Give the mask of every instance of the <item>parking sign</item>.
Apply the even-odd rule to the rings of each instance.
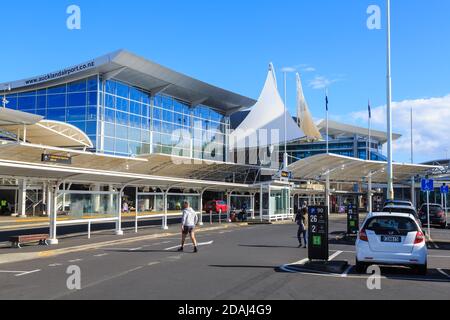
[[[434,190],[434,181],[430,179],[423,179],[422,182],[422,191],[425,192],[433,192]]]
[[[449,187],[448,185],[444,185],[442,186],[441,187],[441,193],[444,194],[449,194]]]

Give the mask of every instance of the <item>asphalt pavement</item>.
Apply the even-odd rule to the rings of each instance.
[[[0,299],[120,299],[157,300],[161,299],[176,300],[260,300],[363,299],[404,299],[421,300],[448,299],[450,295],[450,230],[433,229],[433,242],[429,243],[429,274],[425,277],[417,275],[407,268],[382,268],[381,290],[369,290],[367,284],[369,275],[357,275],[353,268],[355,252],[354,242],[340,238],[346,227],[345,217],[333,217],[330,226],[330,251],[334,260],[347,260],[351,266],[341,274],[328,274],[289,269],[289,265],[298,264],[307,257],[307,250],[298,248],[296,236],[297,226],[293,223],[247,226],[233,225],[228,227],[224,226],[199,233],[200,253],[194,254],[192,246],[187,246],[184,253],[177,252],[179,241],[176,227],[169,236],[91,248],[86,250],[20,262],[0,265]],[[68,290],[67,281],[71,279],[67,271],[70,266],[78,268],[81,273],[81,290]],[[146,235],[153,231],[147,230]]]

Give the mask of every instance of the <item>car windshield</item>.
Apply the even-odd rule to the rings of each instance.
[[[370,231],[374,231],[378,235],[398,235],[405,236],[409,233],[418,231],[417,225],[411,219],[403,217],[377,217],[369,220],[366,225],[365,229]]]
[[[430,212],[431,214],[435,214],[440,212],[443,211],[442,207],[438,205],[430,205]],[[422,205],[421,211],[423,212],[427,212],[427,207],[425,204],[423,207]]]

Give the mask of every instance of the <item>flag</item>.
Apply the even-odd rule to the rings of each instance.
[[[369,100],[368,109],[369,115],[369,119],[372,119],[372,112],[370,102]]]
[[[326,95],[326,109],[327,113],[329,110],[329,104],[328,95]]]

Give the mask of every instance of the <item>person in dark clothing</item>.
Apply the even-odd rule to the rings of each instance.
[[[303,206],[299,211],[296,216],[295,222],[296,222],[298,226],[299,226],[297,235],[299,243],[299,248],[304,247],[305,249],[307,246],[307,233],[306,224],[308,209],[306,202],[305,202]],[[302,241],[303,239],[304,243],[303,247]]]

